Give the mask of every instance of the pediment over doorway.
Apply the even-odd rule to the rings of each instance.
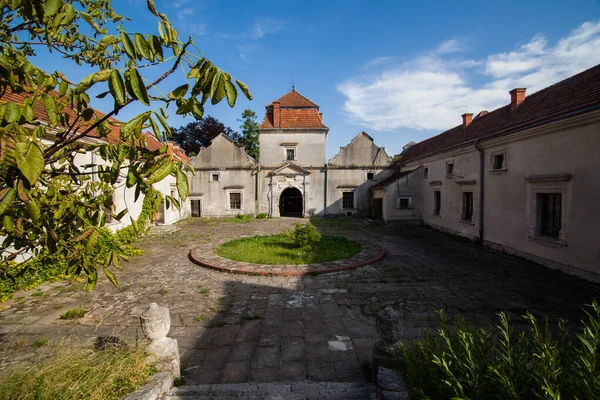
[[[273,176],[278,175],[306,175],[304,176],[310,175],[310,171],[295,164],[290,162],[291,163],[286,163],[273,171],[269,175]]]

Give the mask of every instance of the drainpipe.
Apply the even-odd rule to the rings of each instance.
[[[483,245],[484,229],[483,230],[484,218],[484,152],[480,145],[481,138],[475,142],[475,148],[479,151],[480,157],[480,166],[479,170],[480,174],[479,185],[479,243]]]
[[[272,179],[273,181],[273,177],[271,174],[270,178],[270,182],[269,184],[271,199],[270,204],[269,217],[272,218],[273,206],[273,186]]]
[[[303,208],[302,217],[306,216],[305,215],[306,209],[306,175],[303,175]]]
[[[325,166],[324,185],[324,216],[326,219],[328,215],[327,212],[328,209],[327,204],[328,182],[328,170],[327,166]]]

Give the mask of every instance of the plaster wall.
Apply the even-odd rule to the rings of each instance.
[[[423,178],[422,169],[418,169],[400,178],[382,190],[383,206],[382,212],[384,221],[395,220],[421,220],[423,209],[422,194]],[[411,208],[404,209],[399,208],[398,197],[411,197]]]
[[[207,170],[196,170],[196,176],[188,174],[190,186],[190,200],[201,200],[201,216],[235,216],[238,214],[255,214],[255,177],[252,169],[215,169]],[[229,196],[230,192],[238,192],[242,194],[242,200],[241,209],[230,209]],[[212,175],[216,173],[220,178],[216,181],[212,180]]]
[[[274,130],[267,133],[259,132],[260,156],[260,161],[261,167],[277,167],[283,163],[288,161],[286,157],[286,147],[281,144],[291,144],[296,143],[296,159],[291,162],[306,168],[310,167],[321,168],[325,165],[325,152],[326,134],[322,131],[309,132],[311,131],[290,133],[283,130]]]

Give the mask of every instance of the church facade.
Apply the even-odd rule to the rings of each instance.
[[[225,135],[218,135],[207,148],[203,148],[190,162],[196,173],[189,175],[192,216],[233,216],[240,214],[256,215],[263,213],[271,217],[290,216],[370,216],[381,217],[381,202],[372,200],[371,187],[391,176],[395,170],[384,148],[377,146],[368,134],[361,132],[331,160],[326,161],[326,142],[329,132],[317,105],[296,91],[292,90],[266,106],[266,113],[259,129],[260,159],[255,160],[238,147]]]

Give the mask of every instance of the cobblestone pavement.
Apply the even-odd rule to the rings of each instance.
[[[353,271],[309,277],[268,277],[225,274],[197,266],[188,259],[189,251],[200,244],[251,234],[269,234],[284,231],[299,220],[293,219],[256,220],[244,224],[219,220],[193,219],[177,224],[178,230],[144,238],[138,244],[146,253],[124,264],[125,270],[118,273],[120,288],[115,288],[104,278],[92,293],[85,293],[80,283],[45,284],[38,290],[17,293],[0,312],[0,371],[31,359],[42,350],[33,350],[31,344],[38,339],[47,339],[54,345],[64,337],[70,337],[74,344],[88,344],[98,336],[117,335],[133,342],[142,338],[138,315],[153,301],[170,308],[172,323],[170,336],[178,340],[188,384],[205,383],[289,381],[362,381],[368,372],[372,346],[377,339],[373,316],[384,306],[391,305],[404,312],[406,338],[420,338],[424,328],[436,327],[435,310],[442,308],[450,315],[463,314],[469,321],[485,326],[494,323],[497,311],[507,310],[519,325],[520,315],[528,311],[541,318],[547,315],[550,325],[562,316],[576,323],[582,318],[581,307],[600,295],[600,286],[509,256],[490,251],[472,243],[419,226],[391,225],[360,219],[314,220],[320,232],[359,235],[385,246],[388,256],[377,264]],[[87,312],[84,318],[74,321],[59,320],[60,314],[81,305]]]

